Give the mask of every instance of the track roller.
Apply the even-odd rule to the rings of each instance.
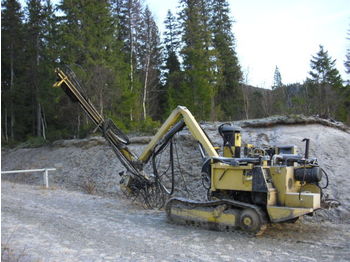
[[[254,209],[250,208],[245,208],[242,212],[240,216],[240,222],[239,224],[242,230],[248,232],[253,233],[256,235],[260,235],[264,232],[266,228],[266,224],[264,223],[263,219]]]

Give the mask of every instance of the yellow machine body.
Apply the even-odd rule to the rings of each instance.
[[[271,222],[278,222],[291,219],[314,211],[321,208],[321,196],[319,187],[313,184],[308,184],[307,187],[294,179],[294,167],[275,167],[265,166],[262,170],[265,175],[271,182],[267,183],[265,179],[267,187],[266,202],[266,206]],[[244,191],[251,192],[253,191],[253,175],[250,171],[253,169],[253,165],[249,164],[246,166],[231,166],[227,164],[220,163],[216,163],[211,166],[212,170],[211,175],[211,191],[224,190]]]
[[[248,191],[252,191],[252,176],[244,175],[246,170],[252,170],[252,165],[244,166],[237,166],[237,167],[222,163],[216,163],[212,164],[211,191],[222,190],[233,190]]]

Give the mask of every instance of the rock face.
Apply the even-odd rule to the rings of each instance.
[[[90,193],[119,195],[120,191],[118,186],[120,178],[118,173],[124,169],[104,139],[95,137],[90,139],[58,141],[49,146],[37,148],[2,149],[2,170],[28,169],[54,167],[58,170],[50,174],[50,185],[67,188],[73,190],[82,190]],[[302,154],[304,149],[303,137],[311,140],[309,157],[316,157],[329,176],[329,186],[327,192],[331,197],[339,200],[342,204],[338,209],[328,212],[323,212],[321,217],[345,222],[350,220],[350,173],[350,134],[347,130],[327,125],[314,123],[310,124],[290,124],[286,125],[276,122],[270,125],[258,125],[254,119],[250,124],[245,121],[233,123],[242,127],[242,134],[243,142],[258,145],[297,145]],[[186,129],[176,136],[176,143],[175,150],[179,160],[175,160],[177,179],[177,189],[175,194],[196,199],[203,199],[207,192],[202,186],[200,177],[201,165],[201,159],[197,144]],[[13,181],[37,184],[42,183],[42,174],[19,174],[17,175],[2,175],[5,179]],[[223,142],[216,129],[222,123],[203,123],[203,127],[213,142],[215,146],[220,146]],[[145,146],[149,141],[149,137],[131,138],[132,143],[129,147],[136,155],[140,155]],[[166,151],[159,161],[160,171],[167,168],[169,160]]]

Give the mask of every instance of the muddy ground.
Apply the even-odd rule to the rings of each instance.
[[[330,183],[327,193],[333,198],[339,199],[342,205],[335,210],[319,212],[313,218],[303,219],[295,224],[284,224],[271,226],[263,236],[258,238],[247,236],[238,232],[217,232],[168,224],[162,211],[145,209],[125,197],[119,190],[119,172],[123,169],[113,152],[102,138],[93,137],[89,139],[58,141],[50,145],[38,148],[28,148],[2,149],[2,170],[6,170],[54,167],[58,170],[50,174],[50,190],[42,189],[42,174],[2,175],[2,241],[4,249],[13,258],[20,256],[21,261],[214,261],[254,261],[258,259],[264,261],[350,261],[350,190],[350,135],[348,130],[316,123],[287,125],[278,123],[271,125],[238,122],[234,124],[242,127],[243,142],[259,145],[298,145],[302,154],[304,145],[301,140],[306,137],[311,139],[310,155],[318,158],[320,164],[329,174]],[[199,178],[201,163],[200,155],[197,149],[197,144],[185,129],[176,137],[176,149],[179,160],[175,171],[183,175],[178,181],[176,194],[194,199],[203,199],[206,193]],[[221,140],[217,133],[217,127],[222,123],[204,123],[203,126],[215,145],[220,146]],[[150,137],[146,137],[134,137],[129,148],[139,156]],[[161,161],[161,166],[167,164],[168,155],[165,153]],[[188,192],[183,188],[186,183]]]

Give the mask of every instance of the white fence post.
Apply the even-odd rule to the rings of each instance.
[[[48,175],[48,169],[45,169],[44,175],[45,187],[48,188],[49,188]]]
[[[40,172],[44,172],[43,177],[44,183],[46,188],[49,188],[49,182],[48,175],[48,171],[56,171],[56,168],[46,168],[44,169],[39,169],[23,170],[19,170],[5,171],[1,171],[1,174],[5,174],[22,173]]]

